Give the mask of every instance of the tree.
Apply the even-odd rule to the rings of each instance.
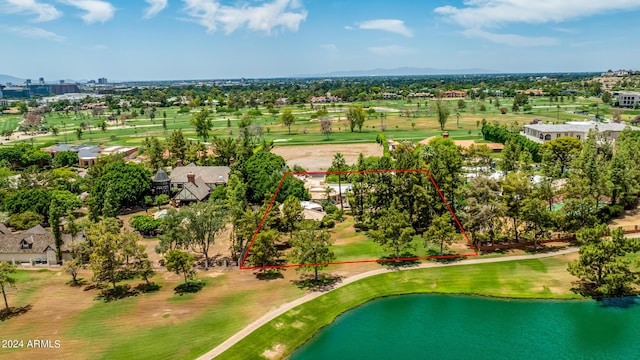
[[[293,232],[299,227],[304,218],[303,213],[303,208],[299,200],[293,196],[289,196],[283,204],[282,209],[282,221],[283,229],[290,233],[290,239],[293,235]]]
[[[577,239],[580,245],[579,259],[569,264],[568,271],[573,275],[579,278],[577,291],[584,295],[589,295],[598,298],[624,296],[632,293],[631,285],[638,283],[639,277],[638,273],[631,270],[631,261],[626,254],[637,252],[640,248],[638,240],[634,238],[625,238],[623,229],[619,228],[611,232],[605,223],[591,228],[587,228],[578,232]]]
[[[284,160],[281,156],[265,151],[260,151],[248,158],[244,164],[244,173],[246,178],[247,194],[247,198],[251,203],[258,204],[262,203],[267,194],[274,194],[283,175],[289,170]],[[283,181],[277,196],[276,201],[283,202],[289,195],[293,195],[300,200],[309,200],[309,194],[304,188],[304,183],[293,176],[287,176]]]
[[[447,120],[449,115],[450,115],[450,111],[448,105],[441,100],[437,100],[435,103],[436,114],[437,116],[438,122],[440,125],[441,130],[444,131]]]
[[[210,261],[209,254],[209,249],[215,242],[215,238],[221,231],[225,229],[228,217],[228,211],[223,201],[219,200],[215,201],[211,200],[210,201],[197,203],[192,205],[182,210],[185,220],[185,225],[187,238],[185,239],[193,251],[200,253],[205,256],[205,269],[208,270]]]
[[[78,140],[81,140],[82,138],[83,133],[83,129],[79,127],[77,128],[76,129],[76,136]]]
[[[209,135],[209,131],[213,128],[213,123],[209,116],[210,112],[208,108],[201,108],[200,111],[194,114],[192,120],[191,118],[190,124],[195,127],[196,132],[197,136],[201,137],[204,141],[208,141]]]
[[[77,277],[79,273],[79,270],[85,268],[85,260],[89,258],[90,254],[90,250],[86,243],[73,243],[69,245],[72,260],[64,262],[63,267],[64,271],[72,276],[72,286],[78,286],[78,281]]]
[[[548,165],[548,169],[555,167],[559,173],[555,171],[548,172],[548,176],[554,175],[559,176],[568,169],[573,160],[579,155],[582,148],[582,141],[581,141],[575,137],[563,136],[547,142],[540,146],[540,150],[543,154],[542,158],[543,168]],[[545,155],[545,151],[549,152]]]
[[[167,142],[167,147],[170,153],[170,155],[174,163],[177,159],[183,160],[185,156],[187,149],[186,139],[185,139],[183,134],[181,130],[177,129],[172,132]]]
[[[602,93],[601,98],[604,104],[608,104],[610,103],[612,99],[612,95],[610,92],[606,91]]]
[[[347,113],[347,119],[349,122],[351,132],[353,132],[356,126],[359,130],[361,132],[362,127],[364,123],[366,116],[362,106],[349,106]]]
[[[489,241],[493,243],[498,235],[502,218],[504,217],[506,209],[500,200],[500,187],[497,181],[483,176],[479,176],[470,180],[469,185],[465,190],[466,200],[466,206],[462,218],[464,222],[464,228],[471,233],[473,241],[479,246],[481,241]]]
[[[280,119],[281,123],[288,128],[288,131],[290,135],[291,126],[295,123],[295,117],[292,113],[291,109],[289,108],[285,108],[282,112]]]
[[[62,260],[62,247],[63,243],[62,234],[62,230],[60,227],[60,219],[64,213],[64,209],[56,197],[53,197],[50,206],[49,215],[50,213],[50,220],[51,230],[54,237],[54,242],[56,250],[56,259],[59,264]]]
[[[5,308],[8,313],[10,309],[8,305],[6,293],[7,293],[9,287],[13,287],[17,279],[11,276],[16,272],[16,265],[12,264],[8,262],[0,262],[0,289],[4,298]]]
[[[165,265],[168,271],[172,271],[179,275],[183,274],[185,282],[185,286],[195,275],[195,270],[193,270],[193,266],[195,262],[194,256],[186,252],[175,249],[169,250],[165,256]]]
[[[167,215],[162,221],[159,228],[161,234],[159,237],[160,241],[155,250],[158,253],[165,253],[170,250],[186,247],[187,232],[184,226],[184,213],[180,212],[173,208],[169,208]]]
[[[335,255],[329,247],[334,243],[329,233],[325,230],[318,230],[316,223],[309,223],[301,229],[296,231],[291,241],[292,250],[290,254],[292,261],[298,264],[305,264],[311,266],[299,266],[296,270],[304,272],[308,272],[313,268],[315,281],[318,281],[318,271],[326,267],[329,262],[335,260]]]
[[[259,232],[254,241],[247,259],[254,267],[261,267],[264,271],[264,267],[276,265],[280,258],[280,252],[274,243],[279,238],[277,230],[270,229],[272,230],[263,230]]]
[[[99,283],[103,281],[111,283],[115,293],[117,283],[120,281],[121,269],[124,264],[124,257],[119,248],[119,234],[113,232],[107,231],[102,232],[99,229],[97,236],[93,236],[88,233],[86,237],[93,237],[90,241],[92,245],[92,251],[90,257],[90,267],[94,274],[94,279]],[[104,227],[99,222],[96,226]]]
[[[329,118],[323,117],[320,121],[320,127],[321,131],[326,137],[328,140],[332,130],[331,125],[331,121]]]
[[[130,223],[133,228],[138,231],[143,235],[149,236],[155,232],[159,228],[162,223],[162,219],[156,219],[151,216],[140,214],[142,215],[135,215],[130,219]]]
[[[78,166],[79,162],[78,154],[73,151],[62,151],[57,153],[52,162],[54,166],[58,167],[73,166]]]
[[[531,194],[531,187],[527,176],[520,172],[510,172],[502,181],[502,195],[503,203],[506,208],[506,215],[512,218],[513,224],[513,229],[515,237],[515,241],[519,242],[519,226],[518,222],[522,215],[523,207],[521,203],[527,196]]]
[[[344,209],[342,196],[341,185],[342,174],[339,173],[343,171],[344,171],[347,165],[343,155],[340,153],[336,153],[334,156],[332,163],[332,167],[335,171],[340,172],[337,174],[338,178],[339,192],[340,205],[340,209]]]
[[[9,218],[9,225],[19,230],[26,230],[40,224],[44,224],[44,218],[42,215],[35,213],[31,211],[27,211],[17,214],[11,215]]]
[[[103,211],[104,206],[110,206],[115,212],[124,207],[141,204],[145,196],[150,194],[151,186],[151,175],[142,165],[130,163],[125,163],[121,161],[116,161],[105,164],[103,168],[96,166],[92,167],[90,171],[90,175],[94,175],[93,183],[90,193],[99,211]]]
[[[385,251],[393,252],[396,258],[400,257],[402,253],[413,250],[412,238],[415,232],[410,222],[409,215],[406,211],[400,211],[394,208],[384,209],[379,211],[379,217],[375,223],[376,229],[369,231],[369,236],[377,243],[382,246]]]
[[[157,137],[153,136],[149,138],[145,138],[144,142],[145,148],[145,153],[148,157],[148,162],[151,169],[155,172],[163,166],[164,160],[163,156],[164,154],[164,147],[160,142]]]
[[[518,161],[520,157],[520,154],[522,149],[520,143],[518,143],[515,137],[511,137],[505,144],[504,148],[502,152],[502,156],[499,162],[499,168],[506,173],[517,170]]]
[[[456,232],[454,226],[451,224],[452,220],[450,213],[445,213],[441,215],[434,217],[432,224],[423,235],[425,242],[425,248],[430,244],[437,244],[440,248],[440,256],[444,255],[445,244],[447,247],[452,244],[456,237]]]

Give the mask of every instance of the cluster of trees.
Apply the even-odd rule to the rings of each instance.
[[[529,152],[533,160],[537,162],[540,162],[539,149],[540,144],[539,144],[521,135],[509,131],[505,128],[498,125],[484,124],[481,131],[485,140],[506,144],[510,140],[519,144],[519,146]]]
[[[86,242],[75,242],[71,246],[72,261],[65,262],[64,268],[72,277],[73,285],[78,283],[78,273],[80,269],[87,267],[93,272],[93,279],[99,289],[104,284],[111,284],[111,289],[106,295],[110,297],[117,296],[123,292],[118,290],[118,285],[121,281],[137,278],[143,279],[147,285],[151,285],[149,280],[155,272],[145,250],[145,246],[138,243],[138,235],[122,229],[122,222],[114,218],[105,218],[97,222],[86,224],[85,231]]]

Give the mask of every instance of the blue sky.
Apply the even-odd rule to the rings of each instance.
[[[0,0],[0,46],[3,50],[0,73],[26,78],[45,77],[49,82],[61,79],[94,79],[100,77],[122,80],[142,80],[276,77],[346,70],[363,70],[409,66],[448,69],[482,68],[502,72],[600,71],[622,68],[639,68],[640,0],[468,0],[464,1],[354,0],[89,0]]]

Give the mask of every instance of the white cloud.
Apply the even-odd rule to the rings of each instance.
[[[113,18],[116,8],[111,3],[100,0],[59,0],[62,2],[80,9],[86,11],[81,17],[86,24],[91,24],[97,22],[101,22],[103,23]]]
[[[0,1],[0,11],[3,12],[12,14],[17,13],[37,14],[36,18],[31,21],[35,22],[44,22],[56,19],[62,16],[62,12],[58,10],[52,5],[38,2],[35,0],[8,0],[4,1]]]
[[[501,34],[489,32],[481,29],[467,29],[462,32],[466,37],[482,38],[497,43],[517,47],[525,47],[548,46],[558,45],[560,43],[557,39],[549,37],[537,37],[523,36],[515,34]]]
[[[348,25],[343,27],[347,30],[353,30],[353,27]]]
[[[32,39],[42,39],[60,42],[67,40],[65,37],[38,27],[26,26],[9,26],[4,28],[6,31],[17,35],[21,37]]]
[[[93,50],[104,50],[108,49],[107,45],[101,44],[97,44],[93,46],[90,48]]]
[[[227,35],[243,27],[253,31],[259,31],[270,34],[274,28],[281,28],[296,32],[301,22],[307,19],[307,11],[301,8],[299,0],[275,0],[255,6],[244,5],[238,6],[222,5],[219,0],[182,0],[185,4],[185,12],[192,18],[191,20],[207,28],[208,33],[216,31],[218,26],[222,26]]]
[[[447,6],[437,7],[434,12],[441,15],[446,19],[465,28],[463,32],[466,36],[486,39],[493,42],[513,46],[547,46],[560,44],[557,39],[548,37],[532,37],[513,34],[499,34],[486,29],[495,29],[511,24],[523,23],[528,24],[558,23],[608,12],[626,10],[640,9],[640,0],[534,0],[465,0],[463,7]],[[558,32],[570,32],[562,28],[557,28]]]
[[[358,25],[360,29],[371,30],[378,30],[390,32],[402,35],[408,37],[412,37],[413,35],[412,31],[406,27],[402,20],[394,19],[377,19],[363,22]]]
[[[376,55],[386,56],[395,55],[406,55],[414,53],[416,49],[404,47],[399,45],[388,45],[386,46],[381,46],[369,47],[368,50],[372,53]]]
[[[459,8],[449,5],[436,8],[435,12],[466,28],[473,28],[496,27],[510,23],[545,23],[554,22],[558,23],[568,20],[580,18],[611,11],[628,10],[640,8],[640,0],[554,0],[466,0],[463,7]]]
[[[155,17],[156,15],[167,7],[168,0],[145,0],[149,5],[150,6],[146,8],[144,12],[144,16],[142,16],[146,19],[149,19]]]

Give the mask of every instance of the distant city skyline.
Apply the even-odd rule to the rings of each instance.
[[[406,0],[329,1],[311,0],[253,0],[244,2],[217,0],[0,0],[0,44],[5,50],[0,73],[36,81],[40,77],[51,83],[62,79],[159,80],[284,77],[311,74],[406,67],[442,69],[485,69],[500,72],[595,72],[639,67],[640,47],[634,45],[638,39],[637,20],[640,14],[640,0],[484,0],[415,2]]]

